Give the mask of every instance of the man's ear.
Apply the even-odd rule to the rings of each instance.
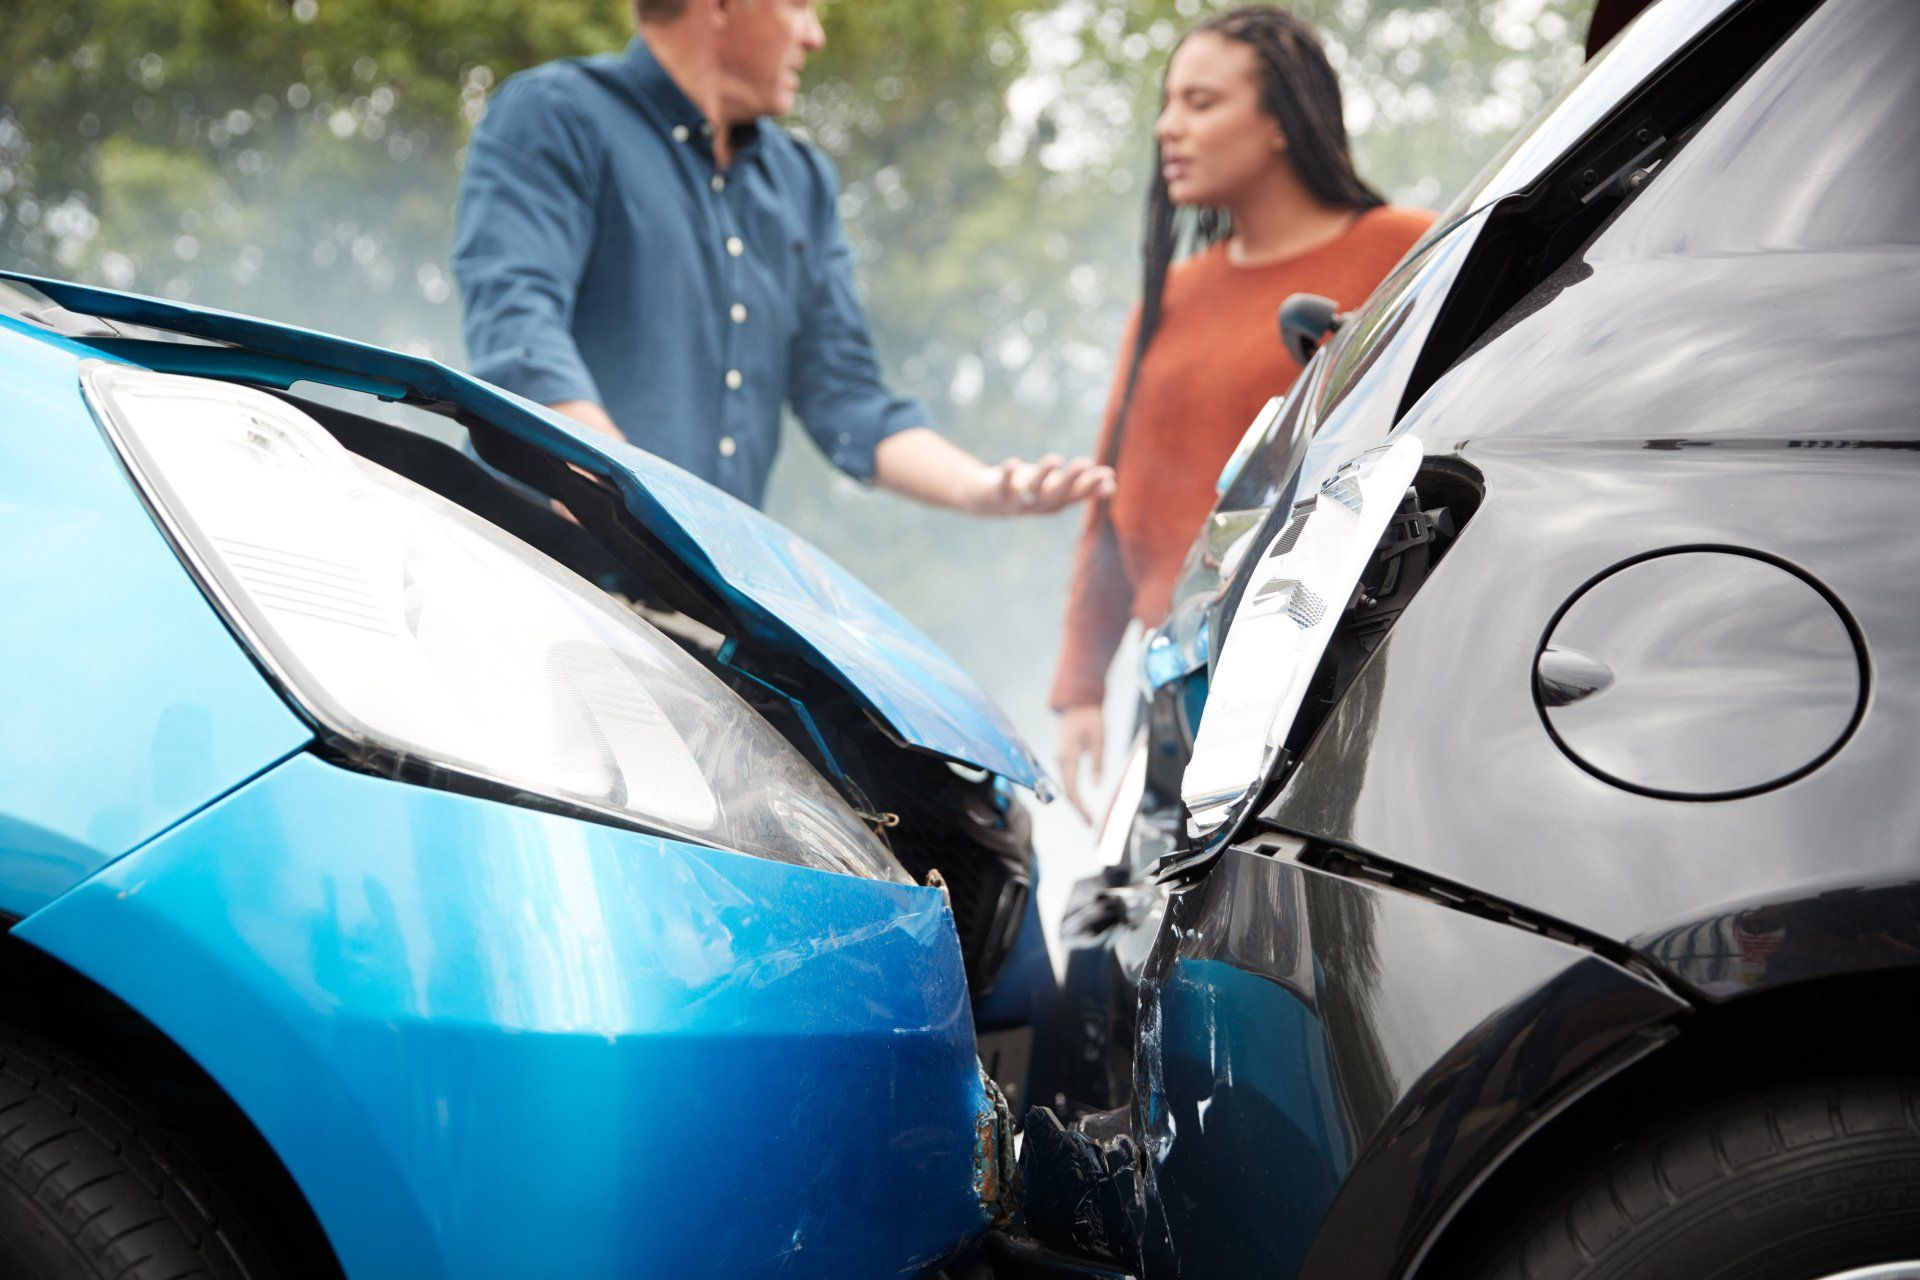
[[[693,20],[699,26],[709,29],[718,29],[726,26],[732,10],[738,7],[734,0],[686,0],[682,15]]]

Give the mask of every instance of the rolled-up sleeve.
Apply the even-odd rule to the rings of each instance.
[[[545,68],[509,80],[495,95],[474,132],[460,185],[453,266],[463,305],[463,333],[473,374],[540,403],[602,399],[571,333],[575,296],[593,242],[595,191],[600,175],[588,137],[564,96],[554,91]]]
[[[870,482],[874,473],[874,452],[881,440],[905,429],[933,425],[931,416],[919,400],[894,394],[885,384],[854,278],[854,257],[837,213],[838,177],[829,159],[809,146],[815,189],[809,204],[813,234],[810,252],[814,270],[790,356],[788,398],[806,430],[836,467],[856,479]]]

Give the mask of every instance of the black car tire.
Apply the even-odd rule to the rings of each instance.
[[[1597,1173],[1582,1170],[1545,1194],[1511,1239],[1488,1250],[1485,1264],[1459,1273],[1498,1280],[1813,1280],[1871,1264],[1920,1258],[1920,1115],[1914,1082],[1860,1081],[1796,1087],[1688,1112],[1630,1136]]]
[[[96,1071],[43,1042],[0,1029],[0,1276],[25,1280],[166,1280],[187,1276],[224,1280],[257,1280],[263,1273],[244,1264],[235,1238],[212,1214],[221,1199],[183,1150],[128,1097]]]

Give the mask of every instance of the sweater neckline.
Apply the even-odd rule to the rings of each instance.
[[[1206,250],[1207,254],[1217,254],[1221,265],[1228,271],[1250,275],[1286,267],[1291,267],[1338,248],[1348,242],[1377,211],[1388,206],[1380,205],[1356,213],[1342,231],[1334,237],[1310,248],[1278,258],[1254,264],[1239,264],[1232,261],[1228,252],[1228,241],[1222,241]]]

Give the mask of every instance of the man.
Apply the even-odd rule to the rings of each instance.
[[[792,110],[802,64],[825,40],[812,0],[633,0],[640,33],[623,54],[551,63],[511,78],[500,88],[475,132],[461,186],[454,257],[473,372],[618,439],[629,439],[758,507],[777,450],[781,404],[790,402],[811,436],[843,472],[920,501],[980,515],[1043,513],[1112,492],[1111,469],[1053,457],[987,466],[931,429],[925,409],[884,386],[852,277],[852,256],[837,215],[838,178],[826,157],[767,121]]]

